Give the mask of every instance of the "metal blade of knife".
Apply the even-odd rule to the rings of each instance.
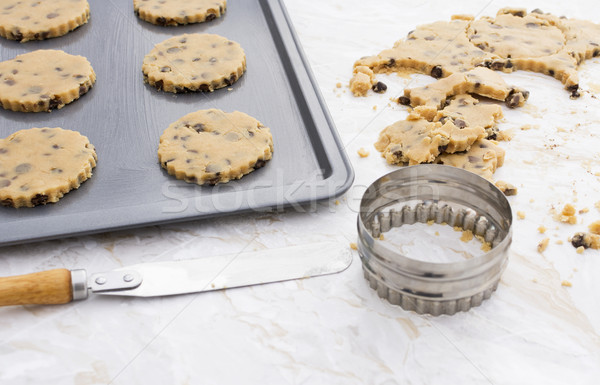
[[[338,241],[327,241],[318,243],[234,254],[182,260],[142,263],[92,275],[88,278],[85,270],[72,270],[60,269],[14,277],[0,278],[0,306],[23,304],[58,304],[87,298],[90,291],[97,294],[146,297],[182,294],[209,291],[304,278],[340,272],[346,269],[352,262],[352,254],[345,243]],[[27,293],[36,282],[50,292],[38,299]],[[39,295],[40,289],[35,290]]]

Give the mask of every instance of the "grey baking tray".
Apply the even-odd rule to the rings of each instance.
[[[0,138],[22,129],[48,126],[76,130],[87,136],[96,148],[99,159],[92,178],[54,204],[18,209],[0,206],[0,246],[61,237],[185,220],[197,219],[243,211],[282,207],[334,197],[346,191],[352,183],[354,175],[282,3],[278,0],[230,0],[224,16],[211,22],[177,27],[154,26],[134,16],[132,0],[90,0],[91,16],[89,23],[62,37],[38,42],[19,43],[0,39],[0,60],[38,49],[59,49],[88,58],[97,74],[97,84],[79,100],[51,113],[21,113],[0,109]],[[239,110],[253,116],[271,129],[275,148],[273,159],[264,167],[237,181],[215,186],[198,186],[174,179],[159,166],[157,156],[159,136],[168,125],[187,113],[205,108],[217,108],[227,111]],[[159,42],[181,33],[215,33],[241,43],[247,58],[247,71],[233,86],[210,93],[174,94],[160,92],[143,83],[141,68],[143,57]]]

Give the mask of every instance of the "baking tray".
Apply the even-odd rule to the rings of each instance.
[[[51,113],[24,113],[0,110],[0,136],[5,137],[20,129],[48,126],[76,130],[89,138],[96,148],[99,159],[92,178],[54,204],[32,208],[0,207],[0,246],[54,238],[216,216],[245,211],[294,206],[340,195],[350,187],[354,177],[353,172],[282,2],[278,0],[229,0],[225,16],[210,22],[176,27],[154,26],[134,16],[132,0],[90,0],[91,18],[87,24],[62,37],[38,42],[19,43],[0,39],[0,60],[7,60],[37,49],[61,49],[68,53],[88,57],[97,75],[96,85],[79,100]],[[227,111],[240,110],[256,118],[271,129],[275,148],[273,159],[264,167],[237,181],[215,186],[198,186],[174,179],[158,165],[157,150],[160,135],[170,123],[190,112],[207,108],[217,108]],[[215,33],[236,41],[245,49],[248,70],[233,86],[210,93],[171,94],[158,91],[144,83],[141,68],[143,57],[159,42],[182,33]]]

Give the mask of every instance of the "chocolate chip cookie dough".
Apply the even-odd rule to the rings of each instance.
[[[216,89],[229,86],[236,82],[244,74],[246,67],[246,61],[244,52],[241,46],[237,43],[215,34],[186,34],[170,38],[156,45],[144,58],[142,68],[144,76],[144,81],[160,90],[176,93],[200,91],[212,92]]]
[[[404,39],[396,42],[393,48],[382,51],[378,55],[362,58],[355,62],[355,66],[367,66],[377,73],[387,73],[405,69],[410,69],[439,78],[471,70],[478,66],[509,72],[517,70],[524,70],[542,73],[560,80],[573,97],[579,96],[578,66],[584,60],[600,55],[600,25],[586,21],[561,18],[536,10],[529,14],[523,9],[501,9],[495,18],[485,17],[475,20],[465,17],[458,17],[448,22],[439,21],[431,24],[419,26]]]
[[[158,154],[160,165],[177,178],[190,183],[215,185],[237,179],[263,166],[272,157],[273,143],[270,130],[254,118],[244,113],[237,111],[230,113],[215,109],[197,111],[186,115],[173,123],[165,130],[160,139]]]
[[[88,91],[95,82],[96,76],[92,67],[86,58],[79,56],[71,55],[59,50],[39,50],[20,55],[10,60],[0,62],[0,101],[3,108],[14,111],[31,112],[49,111],[61,108],[77,99]]]
[[[71,190],[79,187],[81,183],[91,177],[97,158],[95,150],[86,137],[77,132],[58,128],[45,128],[22,129],[5,138],[0,140],[0,204],[4,206],[21,207],[31,207],[52,202],[56,202],[65,194]]]
[[[173,26],[192,23],[199,23],[213,20],[222,16],[226,10],[227,3],[226,0],[196,0],[192,1],[188,0],[133,0],[134,11],[141,19],[157,25],[166,26]]]
[[[476,142],[470,147],[468,151],[461,153],[447,154],[443,154],[435,160],[439,163],[456,167],[461,168],[479,175],[491,181],[492,177],[497,168],[502,166],[504,162],[505,152],[502,148],[497,145],[497,142],[483,139]]]
[[[23,42],[34,40],[41,40],[61,36],[86,23],[90,15],[88,0],[4,0],[0,6],[0,36],[12,40]]]

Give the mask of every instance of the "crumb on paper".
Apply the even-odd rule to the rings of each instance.
[[[360,157],[363,158],[368,157],[370,153],[370,152],[366,150],[362,147],[357,151],[357,152]]]
[[[438,236],[441,234],[437,231],[435,231],[435,235]]]
[[[342,87],[342,83],[341,82],[337,82],[339,83],[336,83],[336,88],[338,88],[338,89]]]
[[[534,283],[538,283],[538,280],[535,278],[533,278],[532,281]]]
[[[589,208],[584,208],[578,211],[579,214],[584,214],[589,212]]]
[[[550,239],[551,238],[545,238],[537,245],[537,249],[538,253],[542,253],[543,252],[547,249]]]
[[[352,242],[351,244],[350,242],[350,248],[353,250],[357,250],[358,248],[356,243]]]
[[[581,254],[585,251],[585,247],[584,246],[580,246],[576,248],[576,252],[579,254]]]
[[[230,87],[231,88],[227,88],[228,91],[232,91],[234,89]]]
[[[365,66],[358,66],[354,68],[354,73],[349,85],[350,89],[355,96],[366,96],[368,91],[370,90],[375,82],[375,76],[373,72],[369,67]]]
[[[427,223],[428,226],[432,226],[435,222],[435,220],[431,219],[433,220],[428,220]]]
[[[335,201],[335,205],[340,205],[340,201],[336,199]]]
[[[595,208],[599,210],[600,212],[600,201],[599,201],[594,204]]]
[[[384,234],[382,232],[379,236],[379,240],[383,240],[381,241],[385,240]]]
[[[529,201],[529,203],[534,203],[535,202],[534,198],[531,198]]]
[[[496,183],[495,181],[495,186],[507,196],[512,196],[516,195],[518,191],[517,189],[518,188],[513,185],[507,182],[503,181],[497,181]]]
[[[589,229],[592,234],[600,235],[600,221],[595,221],[588,226]]]
[[[525,212],[521,211],[517,211],[517,215],[518,219],[522,220],[525,219],[526,216]]]
[[[468,242],[472,240],[474,237],[474,236],[471,230],[463,230],[462,233],[460,240],[464,242]]]
[[[572,283],[566,280],[564,280],[561,282],[561,286],[566,287],[572,287]]]
[[[375,104],[372,108],[373,110],[377,110],[377,106]]]
[[[492,248],[492,246],[490,242],[486,242],[482,237],[480,240],[482,242],[481,249],[482,251],[487,252],[491,250]],[[479,236],[478,238],[480,238]]]
[[[575,215],[577,211],[575,207],[571,204],[569,203],[565,205],[560,214],[555,214],[554,219],[563,223],[571,224],[575,224],[577,223],[577,219],[576,215]]]
[[[542,234],[544,234],[547,230],[547,228],[545,226],[541,225],[538,228],[538,232]]]
[[[564,244],[563,240],[559,240],[561,239],[557,240],[555,243],[558,245],[560,245]]]

